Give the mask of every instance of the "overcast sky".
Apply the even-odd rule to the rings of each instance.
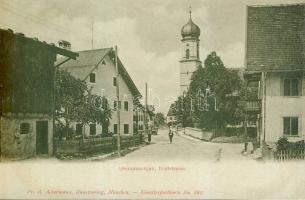
[[[141,92],[144,96],[145,82],[149,85],[149,104],[155,104],[158,111],[166,113],[169,105],[179,95],[179,70],[181,27],[188,22],[188,6],[192,5],[192,20],[201,28],[200,45],[200,55],[202,62],[211,51],[216,51],[227,67],[244,67],[244,60],[246,9],[246,5],[255,5],[289,3],[304,3],[305,0],[273,0],[269,1],[257,0],[250,1],[234,0],[17,0],[0,0],[0,28],[10,28],[17,32],[21,32],[30,37],[36,37],[49,43],[55,43],[59,40],[63,39],[71,42],[73,51],[91,49],[91,26],[94,21],[93,38],[95,48],[111,47],[118,45],[121,60]]]

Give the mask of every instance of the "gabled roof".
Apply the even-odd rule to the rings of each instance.
[[[267,70],[300,69],[305,68],[305,60],[304,56],[305,50],[305,4],[297,4],[293,5],[262,6],[248,6],[247,33],[247,48],[246,52],[247,62],[247,70]]]
[[[92,71],[102,62],[106,55],[110,57],[112,62],[115,63],[115,53],[113,49],[114,48],[105,48],[101,49],[95,49],[91,50],[79,51],[79,57],[75,60],[70,60],[60,66],[63,68],[86,67],[88,67],[92,66]],[[125,68],[119,58],[118,59],[118,64],[119,72],[125,82],[133,95],[141,98],[141,94],[136,86]],[[85,80],[89,75],[90,73],[85,75]],[[61,63],[61,60],[57,61]]]
[[[65,63],[60,67],[62,67],[66,68],[67,67],[72,67],[93,66],[97,65],[100,61],[100,60],[104,58],[106,54],[108,54],[111,50],[112,52],[112,48],[105,48],[103,49],[97,49],[91,50],[79,51],[79,56],[76,60],[72,60]]]

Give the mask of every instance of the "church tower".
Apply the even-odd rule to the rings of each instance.
[[[181,43],[182,47],[181,50],[180,71],[180,95],[183,95],[184,91],[186,93],[189,88],[191,80],[192,75],[196,70],[197,68],[201,63],[199,56],[199,44],[200,28],[192,21],[191,10],[189,12],[189,20],[187,24],[182,27],[181,32],[182,40],[181,38]]]

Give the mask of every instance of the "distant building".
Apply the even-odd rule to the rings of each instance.
[[[289,141],[303,140],[305,137],[305,59],[305,4],[297,5],[261,6],[252,6],[248,7],[247,33],[246,66],[245,78],[248,84],[248,87],[257,92],[256,98],[249,100],[247,108],[248,114],[257,115],[259,130],[259,138],[262,143],[266,143],[272,145],[281,137],[287,137]]]
[[[0,29],[0,95],[1,99],[0,106],[0,153],[2,158],[23,159],[43,154],[48,155],[53,155],[53,124],[54,102],[54,63],[58,54],[75,59],[77,54],[31,38],[26,37],[20,33],[15,33],[11,30],[4,30]]]
[[[134,108],[134,131],[138,133],[143,133],[144,131],[144,120],[145,110],[144,106],[140,104],[141,105],[136,105]]]
[[[197,70],[198,66],[202,64],[201,63],[199,55],[199,50],[200,48],[199,44],[200,28],[192,21],[191,12],[190,10],[190,17],[188,23],[182,27],[181,32],[182,39],[181,40],[182,49],[181,47],[180,71],[180,95],[182,95],[188,91],[193,73]]]
[[[173,103],[170,107],[166,117],[166,123],[169,125],[175,124],[177,121],[177,119],[174,111],[175,107],[174,109],[174,105]]]
[[[119,80],[117,80],[115,64],[115,51],[111,48],[105,48],[103,49],[97,49],[78,52],[80,57],[76,60],[71,60],[65,63],[61,67],[61,69],[68,71],[75,77],[80,79],[85,80],[92,94],[102,96],[107,98],[112,110],[112,116],[110,120],[110,125],[107,130],[115,134],[118,132],[118,125],[116,109],[120,109],[120,133],[123,135],[132,135],[134,132],[134,100],[142,96],[131,78],[119,58],[118,61],[118,66],[120,74]],[[102,125],[96,124],[94,123],[87,125],[83,128],[83,125],[76,122],[73,125],[73,129],[78,133],[82,133],[86,136],[102,134],[103,133],[103,129]],[[119,84],[120,102],[117,102],[116,89],[117,84]]]

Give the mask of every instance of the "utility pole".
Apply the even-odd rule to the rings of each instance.
[[[145,133],[147,136],[148,132],[148,127],[147,112],[147,83],[145,83],[145,118],[144,116],[145,124],[144,122],[145,126]]]
[[[116,75],[116,87],[117,103],[117,109],[116,107],[117,115],[117,148],[119,158],[121,155],[120,148],[120,106],[120,101],[119,84],[119,77],[118,60],[118,50],[116,45],[115,47],[115,59]]]
[[[93,49],[93,35],[94,27],[94,23],[92,20],[92,22],[91,26],[92,24],[91,29],[91,49]]]

